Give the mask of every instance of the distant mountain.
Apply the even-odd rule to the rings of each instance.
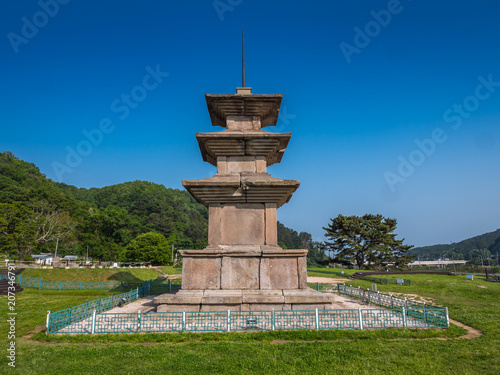
[[[487,257],[492,256],[496,258],[498,253],[500,253],[500,229],[493,232],[487,233],[470,238],[457,243],[432,245],[432,246],[419,247],[411,249],[409,253],[416,256],[422,260],[435,260],[443,257],[447,258],[471,260],[480,256]]]

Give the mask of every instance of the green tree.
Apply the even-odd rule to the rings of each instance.
[[[6,255],[12,254],[18,256],[21,261],[26,255],[30,255],[33,248],[36,244],[37,223],[34,221],[35,215],[31,209],[17,202],[13,204],[0,203],[0,247]]]
[[[140,235],[130,242],[126,249],[126,259],[130,261],[143,262],[151,261],[153,265],[164,265],[171,264],[171,250],[167,239],[160,233],[149,232]]]
[[[404,239],[400,240],[396,240],[396,234],[393,233],[396,228],[397,223],[396,219],[385,218],[381,215],[367,214],[361,217],[355,216],[347,216],[339,215],[330,222],[328,226],[323,228],[326,232],[325,236],[330,240],[324,243],[329,251],[333,251],[336,261],[341,262],[345,262],[357,265],[359,269],[368,269],[386,265],[393,263],[398,266],[406,264],[413,257],[406,254],[414,245],[403,245]]]

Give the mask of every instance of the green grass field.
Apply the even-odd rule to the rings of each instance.
[[[114,280],[126,282],[140,282],[156,278],[162,274],[157,270],[153,268],[123,268],[119,269],[113,268],[107,268],[73,269],[69,270],[63,269],[37,269],[27,268],[22,273],[22,277],[27,278],[40,278],[44,281],[99,281]],[[167,274],[175,274],[176,272],[172,267],[166,266],[160,268]]]
[[[448,306],[450,317],[480,330],[483,335],[472,339],[459,339],[466,331],[454,325],[448,330],[397,330],[268,332],[254,333],[160,334],[81,336],[47,336],[41,331],[30,338],[24,337],[36,327],[44,324],[46,310],[57,310],[110,294],[103,291],[49,291],[27,290],[17,295],[17,360],[15,369],[8,369],[11,374],[200,374],[267,374],[496,374],[500,373],[500,285],[480,280],[469,281],[463,276],[443,276],[411,275],[412,286],[378,285],[380,292],[406,295],[427,300],[439,305]],[[2,342],[7,350],[7,332],[4,318],[7,314],[7,298],[0,297],[0,316],[3,322],[0,333],[5,338]],[[346,280],[346,284],[368,288],[371,282]],[[0,363],[3,369],[7,367],[7,360],[4,355]],[[329,275],[309,272],[314,275],[324,277]]]

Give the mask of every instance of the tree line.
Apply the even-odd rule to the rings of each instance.
[[[52,181],[42,174],[34,164],[23,161],[10,152],[0,153],[0,248],[6,256],[27,260],[34,253],[53,253],[57,251],[58,255],[86,255],[88,249],[89,257],[105,261],[151,261],[155,264],[167,264],[172,262],[171,246],[177,249],[201,249],[207,246],[208,212],[207,208],[196,202],[188,192],[169,188],[159,184],[141,181],[128,182],[106,187],[86,189]],[[314,241],[309,233],[295,231],[278,222],[278,244],[285,249],[308,249],[308,265],[321,266],[334,262],[361,268],[385,267],[389,264],[402,265],[407,263],[411,257],[407,253],[412,247],[395,238],[396,220],[377,215],[351,216],[338,215],[324,228],[327,241],[323,242]]]

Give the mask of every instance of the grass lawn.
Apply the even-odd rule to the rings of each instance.
[[[22,273],[22,278],[42,278],[43,281],[99,281],[114,280],[126,282],[141,282],[152,279],[155,279],[162,274],[157,270],[153,268],[111,268],[67,269],[39,269],[27,268]],[[167,270],[172,267],[161,267]]]
[[[463,276],[417,275],[404,276],[412,280],[412,286],[378,285],[379,291],[409,295],[416,294],[439,305],[448,306],[450,317],[482,331],[482,336],[469,340],[456,338],[464,333],[463,329],[453,326],[447,331],[433,330],[314,331],[213,334],[162,334],[82,336],[47,336],[42,332],[35,334],[31,339],[23,337],[35,327],[44,324],[46,310],[59,310],[110,293],[102,291],[53,292],[49,291],[27,290],[17,295],[17,367],[8,371],[14,374],[244,374],[252,373],[311,374],[500,374],[500,285],[479,280],[469,281]],[[7,297],[0,297],[0,316],[2,320],[7,316]],[[371,282],[346,280],[346,284],[368,288]],[[0,334],[6,338],[6,324],[2,323]],[[7,367],[5,354],[0,365]],[[319,273],[315,276],[328,277]],[[8,343],[4,340],[5,350]]]

